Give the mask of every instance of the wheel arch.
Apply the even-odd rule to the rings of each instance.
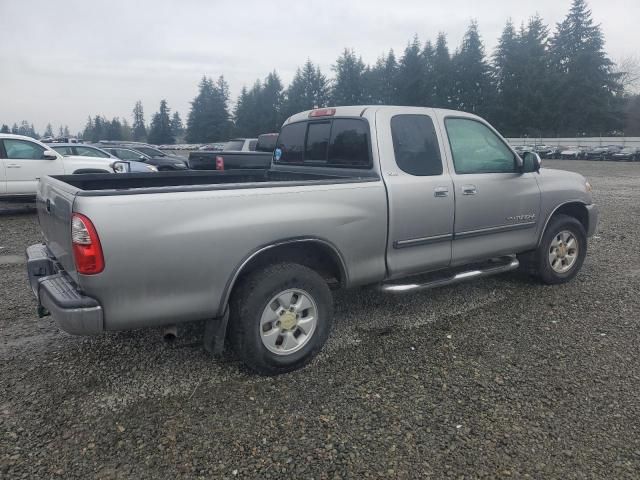
[[[245,257],[234,270],[225,287],[218,310],[219,314],[224,313],[233,290],[245,276],[259,268],[276,263],[285,262],[299,263],[308,267],[319,273],[333,288],[344,288],[349,284],[348,271],[343,256],[335,245],[327,240],[313,237],[305,237],[282,240],[260,247]]]
[[[585,230],[585,232],[589,232],[589,215],[587,209],[587,205],[581,201],[568,201],[557,206],[547,218],[543,228],[539,235],[537,245],[539,245],[551,219],[555,216],[562,214],[575,218],[581,223]]]

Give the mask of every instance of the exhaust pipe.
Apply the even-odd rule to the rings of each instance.
[[[172,325],[165,327],[163,330],[163,339],[167,342],[173,342],[178,336],[177,325]]]

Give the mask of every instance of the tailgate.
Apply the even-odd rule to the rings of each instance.
[[[77,188],[51,177],[45,177],[39,181],[36,201],[40,227],[47,245],[52,254],[70,276],[77,281],[72,251],[71,236],[71,220],[73,205]]]

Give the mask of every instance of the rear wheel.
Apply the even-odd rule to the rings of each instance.
[[[232,296],[229,322],[231,343],[236,353],[249,368],[263,375],[273,375],[287,372],[303,367],[318,353],[326,341],[331,328],[333,313],[333,302],[330,290],[326,282],[317,272],[299,264],[284,263],[269,266],[262,270],[251,273],[241,283]]]
[[[585,230],[582,224],[576,219],[566,215],[560,214],[555,216],[550,220],[544,233],[541,242],[532,259],[532,266],[535,274],[543,282],[547,284],[556,284],[565,283],[573,279],[580,270],[585,259],[587,247],[587,239]]]

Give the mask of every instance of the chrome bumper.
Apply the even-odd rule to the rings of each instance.
[[[45,316],[50,314],[58,326],[65,332],[76,335],[89,335],[101,333],[103,329],[103,311],[98,301],[79,292],[77,287],[64,271],[60,269],[44,244],[36,244],[27,248],[26,252],[27,260],[27,270],[31,288],[38,301],[38,312],[40,316]]]

